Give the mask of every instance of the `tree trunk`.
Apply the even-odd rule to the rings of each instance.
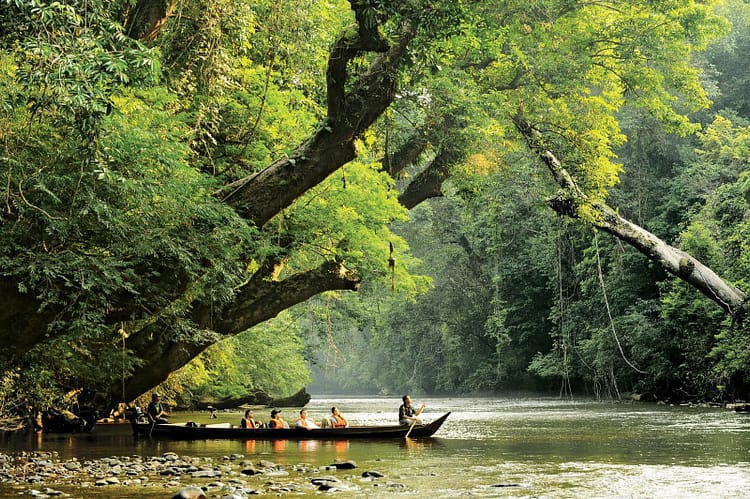
[[[278,161],[262,171],[231,183],[217,194],[241,215],[261,227],[303,194],[356,157],[356,141],[388,107],[395,97],[397,67],[409,43],[415,34],[414,28],[407,25],[402,28],[399,43],[377,57],[366,74],[358,80],[354,88],[350,92],[345,91],[344,84],[349,78],[347,71],[347,62],[360,53],[360,48],[375,45],[380,51],[386,48],[379,44],[352,41],[347,35],[343,35],[331,51],[327,76],[328,80],[328,116],[325,124],[307,141],[296,149],[292,156]]]
[[[128,12],[125,24],[125,29],[128,36],[135,39],[149,41],[155,39],[163,25],[167,20],[177,3],[177,0],[138,0],[137,4]]]
[[[143,359],[143,365],[127,379],[124,396],[125,401],[132,400],[165,380],[169,374],[183,366],[220,338],[235,335],[276,316],[282,311],[323,291],[338,290],[358,290],[361,281],[356,274],[337,262],[327,262],[317,269],[290,277],[282,281],[269,280],[265,274],[258,274],[239,291],[233,303],[222,310],[212,310],[207,306],[199,306],[193,311],[192,320],[202,328],[217,334],[207,336],[202,342],[169,334],[170,326],[160,321],[139,331],[133,332],[126,342],[126,346]],[[119,401],[123,395],[121,386],[112,386],[108,395],[108,404]]]
[[[372,28],[361,28],[355,33],[347,31],[338,40],[331,51],[327,75],[329,112],[326,123],[289,158],[282,159],[260,172],[246,177],[226,186],[218,195],[242,216],[261,227],[295,200],[356,156],[356,141],[392,102],[395,96],[397,68],[409,42],[417,32],[412,25],[403,25],[397,45],[389,47]],[[360,278],[337,262],[328,262],[318,269],[288,278],[280,282],[267,279],[263,273],[257,274],[237,295],[233,303],[219,311],[197,305],[191,318],[200,326],[221,336],[235,335],[277,315],[282,311],[315,295],[328,290],[357,290]],[[128,346],[145,363],[127,382],[125,398],[130,400],[165,380],[169,373],[183,366],[217,340],[209,337],[200,342],[169,339],[170,335],[159,329],[169,326],[162,324],[151,326],[134,334],[128,341]],[[370,50],[380,52],[364,75],[358,78],[348,92],[346,82],[351,79],[348,71],[348,61]],[[117,401],[122,396],[118,387],[113,387],[109,397]],[[353,8],[357,14],[362,7],[352,1]]]
[[[557,196],[549,200],[549,204],[558,214],[577,218],[581,206],[585,205],[594,210],[594,216],[586,219],[591,224],[627,243],[656,263],[668,272],[688,283],[717,304],[726,312],[739,319],[743,317],[747,296],[739,289],[723,280],[711,269],[687,253],[668,244],[652,233],[620,216],[616,211],[602,202],[591,202],[578,186],[573,178],[554,154],[545,147],[540,133],[520,115],[513,118],[516,126],[526,140],[531,150],[546,164],[554,179],[561,188]]]
[[[442,186],[444,182],[450,175],[449,169],[458,162],[453,150],[442,149],[429,165],[421,172],[414,179],[399,196],[399,202],[408,209],[412,209],[420,203],[429,198],[442,196]]]

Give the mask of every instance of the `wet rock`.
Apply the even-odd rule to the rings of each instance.
[[[290,474],[286,471],[282,469],[275,469],[266,473],[266,476],[271,477],[284,477],[289,475]]]
[[[66,469],[72,471],[76,471],[81,469],[82,467],[81,463],[77,461],[69,461],[65,463],[64,462],[63,467]]]
[[[212,470],[200,470],[192,473],[189,475],[193,478],[213,478],[222,476],[222,471]]]
[[[175,494],[171,499],[207,499],[207,497],[204,490],[200,488],[192,486],[190,486],[182,489]]]
[[[241,471],[241,474],[251,476],[262,473],[264,472],[257,470],[253,465],[246,467]]]
[[[333,476],[326,476],[322,477],[317,477],[310,480],[311,484],[318,486],[326,484],[336,485],[342,483],[339,479]]]
[[[381,473],[377,471],[370,470],[368,471],[363,472],[361,476],[364,478],[381,478],[385,476]]]
[[[337,462],[330,465],[330,466],[340,470],[345,469],[353,469],[357,468],[357,463],[352,460],[347,460],[349,461],[341,462]]]

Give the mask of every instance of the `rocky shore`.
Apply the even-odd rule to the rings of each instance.
[[[405,484],[391,481],[375,470],[358,472],[354,461],[336,462],[323,467],[301,464],[284,466],[268,461],[253,462],[240,455],[225,456],[219,459],[182,456],[170,452],[154,457],[128,456],[102,458],[94,460],[59,460],[55,453],[33,452],[14,455],[0,454],[0,491],[3,497],[154,497],[194,499],[204,498],[241,499],[256,495],[314,495],[322,491],[360,491],[368,495],[376,494],[378,487],[389,489],[408,489]]]

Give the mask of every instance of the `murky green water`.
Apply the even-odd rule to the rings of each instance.
[[[656,498],[661,497],[721,498],[750,497],[750,415],[715,409],[586,402],[565,402],[553,399],[455,398],[414,399],[417,404],[426,403],[425,420],[451,410],[453,414],[434,438],[422,441],[273,442],[213,441],[183,442],[134,440],[127,426],[97,426],[90,435],[3,436],[0,440],[0,453],[27,450],[57,451],[61,458],[87,459],[107,456],[158,455],[169,451],[184,455],[219,458],[231,454],[242,454],[254,462],[263,459],[283,464],[306,463],[313,466],[325,466],[337,460],[355,460],[361,470],[377,470],[385,475],[385,481],[405,484],[405,488],[374,488],[364,482],[359,491],[336,493],[340,497],[362,497],[414,495],[437,497],[547,497],[551,498],[608,497]],[[393,424],[400,400],[396,398],[315,398],[308,404],[309,413],[319,419],[336,404],[353,424]],[[208,414],[177,414],[171,421],[239,422],[239,412],[208,421]],[[18,497],[18,491],[4,491],[0,485],[0,497]],[[294,420],[296,409],[286,408],[283,414],[287,420]],[[256,417],[267,418],[266,411],[257,410]],[[80,497],[106,497],[92,492]],[[175,491],[165,491],[166,498]]]

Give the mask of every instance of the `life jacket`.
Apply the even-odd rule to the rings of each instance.
[[[295,424],[295,426],[299,427],[303,427],[307,429],[319,428],[318,427],[318,426],[314,421],[306,419],[298,418]]]
[[[269,428],[279,429],[283,429],[285,426],[283,419],[279,418],[271,419],[269,423]]]
[[[257,426],[253,418],[243,418],[241,426],[244,428],[249,428],[253,429]]]
[[[334,427],[346,427],[348,423],[346,419],[339,415],[332,415],[331,417],[331,421]]]

